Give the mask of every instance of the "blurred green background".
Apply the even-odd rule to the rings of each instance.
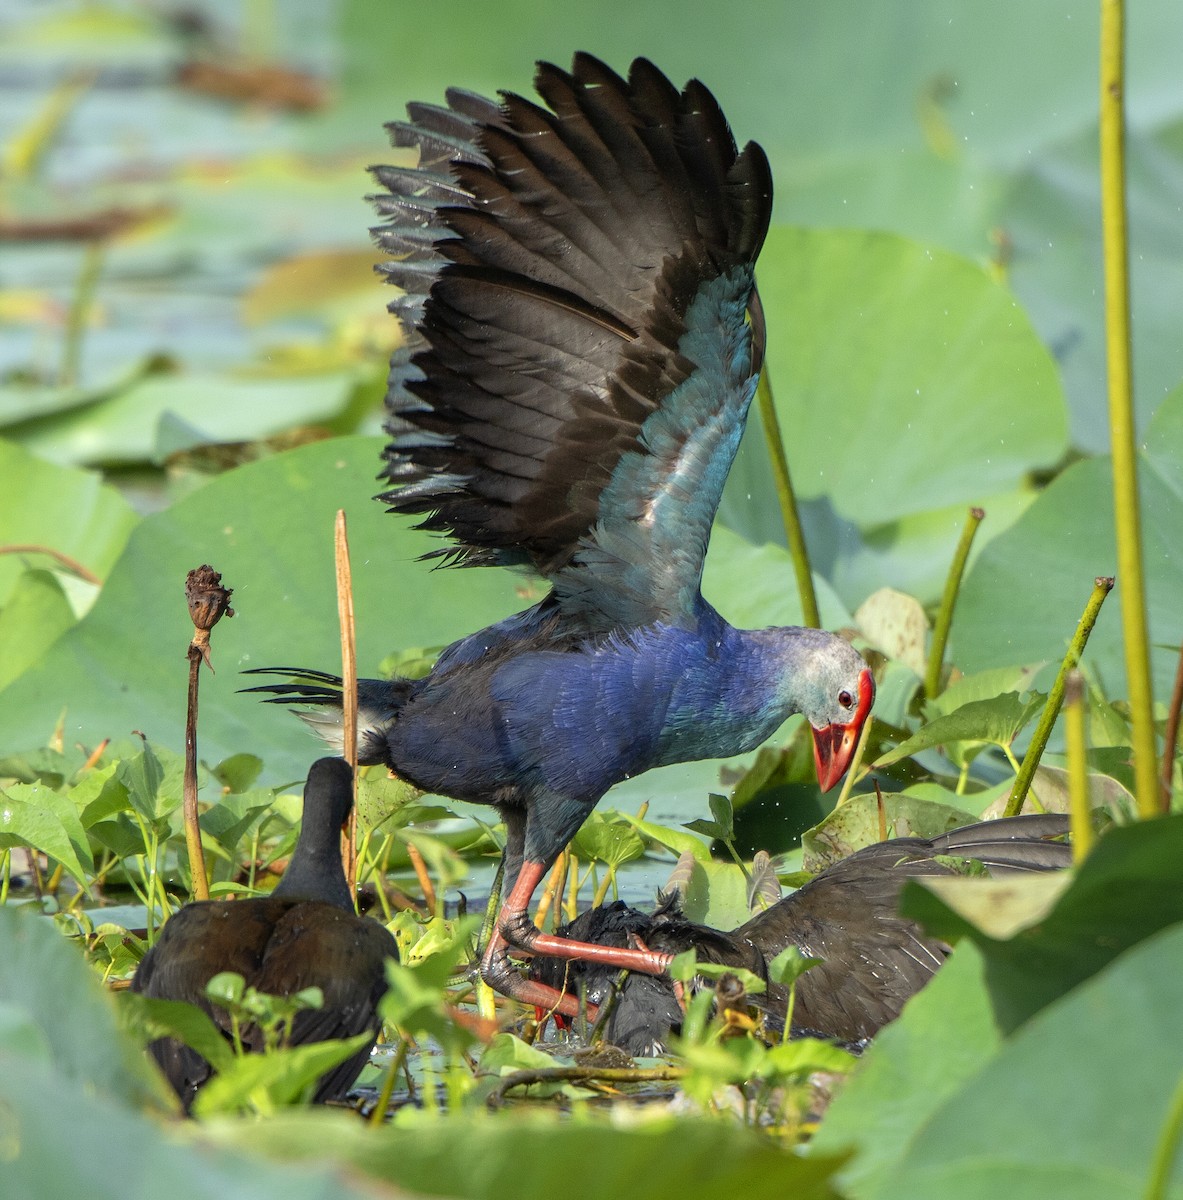
[[[210,560],[235,588],[240,617],[217,630],[204,727],[210,755],[250,747],[293,776],[312,749],[302,729],[234,694],[239,666],[336,662],[330,540],[331,512],[346,505],[352,523],[363,673],[389,651],[442,644],[524,602],[529,582],[494,572],[431,573],[413,562],[427,545],[373,505],[385,361],[395,334],[372,270],[365,165],[390,157],[382,127],[412,99],[441,100],[445,87],[529,90],[533,60],[593,51],[619,70],[646,54],[677,82],[697,75],[715,92],[740,141],[758,139],[773,160],[778,224],[761,264],[778,405],[832,624],[841,624],[883,583],[934,603],[968,503],[989,507],[954,636],[955,660],[969,668],[1049,661],[1059,656],[1095,574],[1111,571],[1096,149],[1096,4],[1014,0],[987,5],[914,0],[542,4],[536,0],[428,5],[400,0],[202,0],[125,4],[0,0],[0,544],[26,548],[0,557],[0,714],[8,752],[42,743],[65,713],[65,744],[136,729],[178,744],[187,622],[180,596],[184,570]],[[1183,5],[1152,0],[1130,12],[1130,184],[1137,399],[1150,482],[1151,602],[1155,641],[1175,645],[1183,635],[1171,532],[1180,516],[1180,401],[1162,402],[1183,375],[1183,72]],[[750,550],[736,538],[714,548],[709,586],[727,615],[754,621],[794,620],[790,573],[754,585]],[[783,541],[761,439],[750,430],[721,517],[747,542]],[[1115,604],[1092,651],[1110,695],[1124,694]]]

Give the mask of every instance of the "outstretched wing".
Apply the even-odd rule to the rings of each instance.
[[[390,126],[395,145],[419,148],[417,167],[374,169],[387,192],[374,200],[388,222],[375,231],[378,243],[395,257],[383,270],[405,292],[392,304],[407,337],[390,370],[386,501],[457,543],[439,553],[456,563],[526,564],[556,579],[560,597],[617,619],[640,597],[657,616],[697,583],[708,530],[744,421],[763,340],[743,316],[752,303],[752,265],[766,234],[771,202],[769,166],[757,145],[738,150],[711,93],[695,80],[680,92],[647,60],[633,62],[627,82],[589,55],[577,55],[571,73],[541,63],[535,83],[548,108],[509,94],[499,103],[451,90],[446,109],[412,104],[408,121]]]

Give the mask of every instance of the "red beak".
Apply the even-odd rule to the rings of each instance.
[[[864,669],[859,676],[859,697],[854,717],[848,724],[834,723],[819,729],[813,729],[815,763],[820,787],[823,792],[830,790],[842,777],[848,768],[864,724],[869,714],[874,698],[874,683],[869,669]]]

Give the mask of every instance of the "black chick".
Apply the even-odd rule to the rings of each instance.
[[[312,765],[305,785],[303,822],[293,856],[283,877],[270,896],[233,901],[210,901],[188,904],[171,917],[138,968],[130,988],[148,997],[185,1001],[201,1007],[229,1037],[229,1016],[205,997],[207,982],[221,972],[236,972],[260,992],[284,996],[315,986],[323,992],[323,1007],[296,1014],[288,1045],[352,1037],[369,1029],[375,1040],[382,1024],[376,1008],[386,989],[385,961],[399,957],[393,936],[379,923],[355,914],[340,858],[339,837],[352,805],[352,774],[341,758],[322,758]],[[214,1073],[207,1059],[178,1041],[167,1037],[153,1042],[149,1049],[189,1112],[197,1092]],[[343,1098],[367,1062],[373,1041],[319,1079],[313,1098],[317,1102]],[[244,1045],[254,1052],[262,1049],[262,1031],[250,1025],[240,1031]]]
[[[672,901],[664,901],[652,916],[619,903],[585,911],[571,924],[572,934],[581,940],[627,946],[631,939],[673,955],[694,948],[700,960],[744,967],[767,979],[767,964],[791,945],[821,961],[797,980],[791,1032],[831,1038],[857,1047],[898,1016],[905,1003],[931,979],[951,950],[946,943],[926,935],[918,924],[898,914],[899,894],[907,878],[954,874],[958,867],[942,858],[978,860],[991,876],[1061,869],[1071,864],[1065,815],[1029,815],[978,823],[932,838],[897,838],[867,846],[825,870],[801,888],[729,933],[688,922]],[[648,1056],[665,1051],[668,1034],[680,1027],[682,1012],[671,980],[628,974],[604,1028],[604,1038],[632,1054]],[[565,980],[568,992],[586,988],[589,1002],[603,1003],[619,973],[580,962],[572,965]],[[754,1003],[763,1011],[771,1034],[783,1028],[789,990],[773,983]],[[564,964],[554,959],[535,959],[530,970],[554,986],[563,986]]]

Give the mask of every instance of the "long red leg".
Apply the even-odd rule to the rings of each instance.
[[[530,901],[546,869],[543,862],[526,860],[522,864],[512,889],[499,914],[497,930],[486,949],[481,968],[482,977],[495,989],[525,1003],[573,1016],[579,1011],[579,998],[541,983],[523,978],[508,960],[509,945],[533,954],[590,961],[652,975],[664,974],[673,956],[656,951],[605,946],[542,933],[533,923],[528,914]]]

